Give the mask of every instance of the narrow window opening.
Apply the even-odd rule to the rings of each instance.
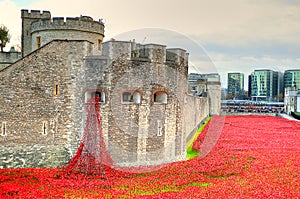
[[[2,122],[2,136],[5,136],[7,132],[6,123],[7,122]]]
[[[105,103],[105,92],[101,92],[100,98],[100,102],[103,103]]]
[[[102,40],[100,39],[98,39],[98,50],[101,51]]]
[[[157,136],[162,136],[162,127],[159,120],[157,122]]]
[[[136,51],[132,51],[131,53],[131,57],[135,58],[139,56],[138,55]]]
[[[36,39],[36,49],[40,48],[41,46],[41,36],[37,36]]]
[[[55,85],[55,93],[57,96],[58,92],[58,85]]]
[[[46,135],[47,133],[47,129],[46,122],[43,122],[43,135]]]
[[[55,84],[54,86],[53,93],[54,96],[59,96],[60,94],[60,89],[59,84]]]

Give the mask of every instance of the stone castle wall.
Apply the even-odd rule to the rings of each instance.
[[[15,167],[51,167],[60,166],[67,162],[76,152],[86,123],[86,114],[85,106],[88,99],[94,95],[101,95],[102,100],[101,105],[102,127],[104,136],[109,152],[116,163],[122,165],[142,165],[166,163],[186,159],[186,142],[212,110],[208,108],[211,103],[207,98],[195,98],[187,95],[188,54],[185,50],[177,48],[167,49],[165,45],[153,44],[137,44],[133,42],[111,41],[101,44],[104,36],[104,24],[100,21],[95,21],[89,17],[82,16],[78,18],[51,18],[51,13],[47,11],[22,10],[22,59],[0,71],[0,168]],[[211,96],[218,95],[216,91],[211,86]]]
[[[207,82],[207,93],[209,101],[209,114],[212,115],[220,115],[221,113],[221,83],[219,82]]]
[[[209,101],[207,97],[196,97],[189,95],[187,95],[185,101],[183,116],[183,122],[184,132],[186,132],[185,138],[187,143],[190,139],[191,139],[196,132],[209,115]]]
[[[103,117],[102,123],[104,136],[110,153],[115,162],[124,165],[132,165],[155,164],[166,162],[174,161],[185,158],[185,136],[182,126],[183,96],[187,86],[185,61],[181,65],[177,62],[166,61],[167,50],[165,46],[153,44],[142,46],[133,50],[140,53],[132,55],[132,47],[133,43],[129,42],[112,41],[103,43],[103,56],[99,56],[87,57],[85,61],[86,65],[86,88],[83,90],[98,90],[106,93],[105,103],[101,104]],[[121,101],[123,92],[140,93],[142,100],[138,103],[129,103]],[[163,92],[167,93],[168,97],[167,103],[155,103],[153,95],[158,92]],[[143,55],[139,52],[144,51]]]
[[[103,22],[99,21],[95,21],[90,17],[84,16],[80,16],[82,17],[70,18],[72,17],[67,17],[66,19],[62,17],[54,17],[51,19],[43,19],[36,21],[31,24],[31,33],[38,32],[38,31],[55,30],[76,30],[86,32],[92,32],[104,35],[104,26]]]
[[[0,140],[1,163],[0,167],[26,167],[57,166],[67,161],[72,155],[69,149],[81,138],[76,134],[73,114],[74,92],[76,76],[78,71],[83,65],[83,57],[87,55],[91,52],[90,43],[86,41],[54,41],[24,58],[7,68],[1,71],[0,76],[1,93],[0,100],[0,125],[2,125]]]
[[[21,10],[22,26],[21,39],[22,57],[26,56],[27,55],[31,52],[32,52],[32,45],[31,28],[31,24],[35,21],[42,19],[51,19],[51,14],[49,11],[31,10],[31,12],[27,10],[23,9],[25,10]]]
[[[20,59],[21,57],[21,53],[19,52],[0,52],[0,70],[1,70],[7,66],[8,66],[13,63]]]
[[[94,44],[93,49],[93,54],[101,54],[101,44],[103,40],[104,36],[104,25],[102,21],[94,21],[91,17],[83,16],[78,17],[74,18],[67,17],[66,19],[59,17],[51,18],[50,12],[46,11],[41,12],[39,11],[32,11],[29,14],[28,10],[22,10],[22,34],[25,40],[22,46],[24,52],[23,56],[24,56],[35,50],[40,46],[44,45],[53,40],[57,39],[61,40],[65,39],[72,40],[86,40],[91,42]]]
[[[182,160],[186,158],[186,142],[188,138],[208,115],[208,100],[204,98],[198,98],[187,96],[187,53],[183,50],[167,50],[165,46],[151,44],[153,49],[141,45],[134,50],[148,52],[142,57],[132,54],[132,43],[111,41],[103,45],[103,56],[89,56],[93,54],[92,44],[87,41],[65,41],[57,40],[47,44],[1,72],[0,123],[5,129],[5,133],[0,136],[0,152],[3,156],[0,167],[28,167],[57,166],[66,163],[76,152],[84,129],[86,120],[85,103],[91,94],[97,92],[105,94],[105,99],[101,104],[102,126],[104,136],[109,152],[116,163],[122,165],[134,165],[157,164]],[[123,94],[127,92],[141,97],[139,101],[124,101]],[[155,101],[161,93],[165,94],[162,101]]]

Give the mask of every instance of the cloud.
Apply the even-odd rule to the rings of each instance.
[[[152,34],[153,43],[162,43],[171,46],[185,48],[190,54],[191,67],[197,71],[206,72],[220,71],[226,77],[226,71],[239,71],[249,73],[256,68],[276,67],[281,70],[292,68],[299,68],[300,36],[300,1],[296,0],[229,0],[225,1],[213,0],[209,1],[203,0],[190,0],[185,2],[178,0],[158,0],[144,1],[136,0],[126,1],[112,0],[108,1],[100,0],[76,0],[36,0],[21,9],[49,10],[56,17],[77,17],[82,14],[90,16],[97,20],[103,17],[105,24],[105,41],[121,34],[133,33],[130,31],[153,28],[167,30],[177,33],[182,36],[165,32],[156,35]],[[20,8],[10,0],[0,0],[0,23],[6,24],[14,37],[20,37],[21,26],[20,13]],[[137,40],[146,43],[151,42],[148,32],[143,32]],[[185,37],[195,42],[184,42]],[[126,38],[135,39],[133,35]],[[19,41],[15,38],[11,42]],[[175,46],[182,43],[186,45]]]
[[[20,44],[21,40],[21,21],[20,17],[21,13],[20,14],[20,9],[15,3],[10,0],[4,0],[0,1],[0,24],[2,24],[6,26],[9,30],[9,34],[11,35],[11,39],[10,42],[4,50],[9,50],[10,46]]]

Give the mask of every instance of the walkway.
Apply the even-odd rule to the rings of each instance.
[[[292,120],[300,122],[300,120],[298,120],[291,116],[286,114],[281,113],[277,115],[280,116],[278,117],[285,118],[291,120]]]

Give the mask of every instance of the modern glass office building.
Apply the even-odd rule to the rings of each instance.
[[[297,70],[286,70],[284,73],[284,88],[292,87],[296,87],[297,90],[300,90],[300,69],[295,69]]]
[[[282,76],[283,76],[281,72],[269,70],[253,70],[255,71],[251,73],[251,99],[255,101],[278,101],[280,97],[279,96],[283,94],[283,88],[282,84],[283,80]]]
[[[227,94],[229,98],[234,99],[244,99],[244,74],[242,73],[228,73],[228,79]]]

